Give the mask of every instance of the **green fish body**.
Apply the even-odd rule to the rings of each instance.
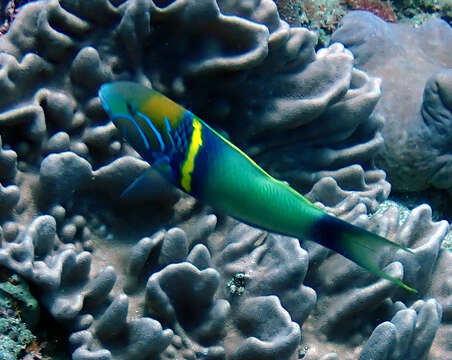
[[[416,291],[400,280],[393,277],[381,270],[379,264],[379,257],[388,250],[409,250],[384,238],[327,214],[310,202],[285,182],[275,179],[260,167],[242,151],[195,115],[158,92],[136,83],[128,82],[116,82],[103,85],[99,91],[99,96],[106,111],[123,136],[138,153],[172,183],[184,191],[220,211],[251,225],[270,231],[302,239],[313,240],[341,254],[380,277],[387,279],[410,291]]]

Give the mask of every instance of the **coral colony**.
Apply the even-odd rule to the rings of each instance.
[[[417,28],[387,23],[361,11],[347,14],[332,44],[316,51],[316,34],[304,27],[291,27],[280,18],[274,1],[196,0],[51,0],[29,2],[17,11],[0,38],[0,265],[14,272],[29,283],[38,302],[68,334],[72,360],[205,359],[292,360],[298,358],[326,360],[378,359],[405,360],[426,358],[440,360],[451,358],[451,300],[452,253],[440,246],[448,237],[448,222],[432,220],[432,209],[424,203],[409,210],[388,200],[393,178],[397,190],[406,182],[408,190],[432,187],[450,190],[448,166],[449,122],[452,118],[450,59],[444,45],[452,30],[439,18]],[[126,80],[152,87],[192,111],[244,151],[275,178],[282,179],[324,211],[413,250],[413,254],[402,251],[385,252],[378,263],[385,272],[418,290],[415,295],[307,239],[297,239],[264,231],[234,220],[171,186],[142,160],[110,121],[97,94],[104,83]],[[406,136],[399,139],[415,145],[403,157],[388,132],[406,130]],[[125,198],[120,195],[144,172],[145,176]],[[32,335],[24,332],[30,345],[34,343]],[[420,44],[429,38],[428,48]]]

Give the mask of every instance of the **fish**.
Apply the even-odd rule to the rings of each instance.
[[[328,214],[315,205],[284,181],[274,178],[245,153],[193,113],[157,91],[135,82],[119,81],[104,84],[100,87],[98,95],[105,111],[124,139],[135,149],[137,153],[165,178],[175,186],[218,211],[245,223],[268,231],[296,238],[312,240],[344,256],[379,277],[386,279],[411,292],[418,292],[400,280],[383,271],[379,266],[380,258],[389,251],[402,250],[413,254],[412,250],[371,232]]]

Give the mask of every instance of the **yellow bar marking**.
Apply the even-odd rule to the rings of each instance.
[[[195,163],[195,159],[198,152],[203,143],[202,140],[202,126],[200,122],[194,118],[193,121],[193,131],[189,149],[187,157],[182,167],[181,172],[181,186],[185,191],[190,192],[191,190],[191,176],[194,169]]]

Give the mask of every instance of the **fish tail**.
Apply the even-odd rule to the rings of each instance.
[[[417,293],[417,291],[400,280],[391,276],[379,268],[379,262],[380,258],[389,251],[396,251],[401,249],[413,254],[413,252],[409,249],[366,230],[358,227],[334,217],[324,214],[316,223],[312,232],[313,240],[337,252],[361,266],[379,277],[386,279],[411,292]]]

